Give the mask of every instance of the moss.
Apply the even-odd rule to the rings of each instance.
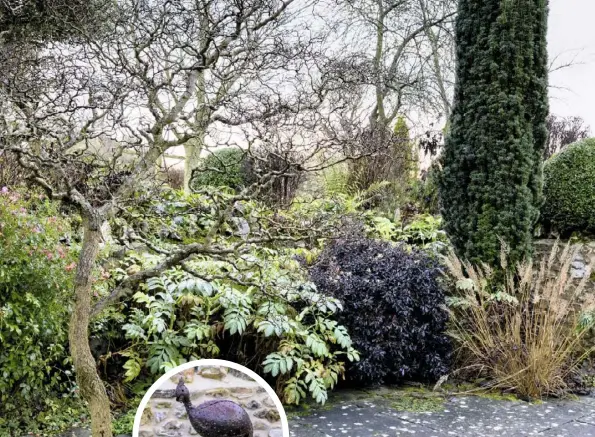
[[[518,397],[514,394],[510,393],[505,393],[494,391],[489,391],[485,390],[487,391],[482,391],[475,394],[476,396],[489,399],[501,401],[519,401]]]
[[[474,396],[497,401],[527,401],[520,398],[516,394],[499,391],[497,388],[491,389],[482,387],[476,383],[470,382],[464,382],[456,384],[445,384],[442,386],[443,390],[447,392],[452,396]],[[531,403],[539,403],[542,401],[536,400],[531,400]]]
[[[445,399],[441,396],[416,396],[409,394],[404,394],[393,398],[390,404],[391,408],[399,411],[416,412],[433,412],[442,411],[444,408]]]
[[[334,406],[332,402],[327,402],[323,405],[318,404],[314,404],[310,402],[304,402],[297,406],[286,406],[285,411],[289,420],[293,417],[302,417],[309,416],[317,412],[326,411],[330,410]]]
[[[225,388],[214,388],[216,389],[211,389],[207,391],[204,393],[206,396],[210,396],[216,398],[222,398],[229,397],[231,394],[230,390],[229,390]]]
[[[376,398],[387,402],[392,409],[400,411],[413,412],[428,412],[441,411],[444,409],[445,399],[444,395],[440,393],[432,391],[425,387],[421,386],[406,386],[396,389],[384,388],[371,392]]]
[[[366,389],[347,391],[340,391],[332,393],[328,401],[324,405],[314,404],[313,402],[287,407],[286,411],[288,418],[297,417],[304,417],[330,410],[340,403],[351,402],[356,402],[360,400],[365,400],[373,403],[382,404],[394,410],[404,412],[438,412],[444,410],[447,396],[475,396],[496,401],[521,402],[519,398],[513,393],[504,393],[495,389],[491,390],[480,387],[477,383],[468,382],[443,384],[440,392],[436,392],[427,387],[421,386],[409,386],[394,388],[384,386],[371,389]],[[531,403],[540,404],[540,400],[531,400]]]

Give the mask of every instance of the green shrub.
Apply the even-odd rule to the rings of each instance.
[[[427,214],[422,214],[414,217],[406,226],[398,225],[393,221],[385,217],[372,215],[366,217],[366,228],[368,237],[397,242],[403,242],[410,246],[423,249],[429,253],[443,253],[449,246],[449,242],[446,234],[442,229],[442,221],[441,217]]]
[[[435,215],[440,213],[438,186],[438,182],[440,174],[440,169],[438,165],[434,164],[428,170],[424,177],[413,184],[411,191],[411,201],[413,202],[420,212]]]
[[[322,186],[322,190],[325,196],[344,195],[349,195],[358,191],[356,187],[349,186],[349,167],[347,163],[343,162],[326,168],[321,173],[320,178],[320,182]]]
[[[564,234],[576,231],[590,233],[595,232],[595,138],[573,144],[547,161],[544,170],[544,188],[545,202],[542,208],[542,220],[545,226]]]
[[[343,374],[345,363],[358,358],[347,332],[333,317],[340,307],[336,300],[319,294],[307,278],[307,273],[298,260],[298,254],[304,259],[312,259],[310,246],[319,244],[315,233],[296,249],[290,234],[301,227],[309,230],[332,225],[336,202],[296,202],[291,209],[274,211],[256,201],[235,202],[234,216],[228,218],[220,233],[212,237],[217,243],[215,254],[196,256],[177,268],[173,268],[139,286],[131,299],[107,311],[94,321],[93,334],[97,339],[109,339],[111,349],[102,353],[106,367],[121,369],[118,376],[126,384],[154,378],[165,370],[192,359],[217,357],[244,364],[268,378],[279,391],[281,398],[288,403],[298,403],[309,396],[320,402],[326,401],[327,393]],[[208,194],[185,195],[174,192],[165,193],[129,210],[131,221],[144,216],[146,221],[139,229],[153,246],[173,251],[180,243],[203,242],[217,216],[216,203],[223,204],[233,196],[224,191],[211,190]],[[99,296],[103,296],[126,276],[159,263],[163,256],[133,251],[118,265],[103,273],[95,288]],[[265,242],[235,246],[248,236],[253,240],[265,235]],[[268,243],[268,239],[280,234],[291,238]],[[121,223],[111,229],[115,232],[126,224]]]
[[[246,183],[246,178],[243,170],[245,163],[246,152],[238,148],[224,148],[213,152],[206,157],[198,168],[193,171],[191,182],[191,187],[194,189],[207,186],[222,187],[229,187],[236,190],[242,188]]]
[[[133,408],[131,408],[115,417],[112,423],[112,431],[114,435],[130,434],[131,435],[133,431],[133,427],[136,411],[140,403],[140,398],[135,404],[137,405]]]
[[[205,186],[228,187],[237,191],[247,186],[261,182],[261,191],[256,194],[258,198],[270,204],[289,204],[296,194],[302,180],[302,173],[294,163],[304,159],[296,154],[287,157],[284,153],[275,153],[263,148],[257,148],[249,152],[238,148],[226,148],[215,151],[205,158],[200,166],[194,170],[190,185],[195,190]],[[269,173],[279,174],[271,181],[265,176]]]
[[[309,393],[317,401],[323,403],[327,397],[327,390],[332,388],[343,374],[345,361],[358,359],[357,353],[351,346],[351,340],[345,328],[332,319],[340,305],[336,300],[319,295],[314,286],[306,281],[298,263],[290,256],[269,249],[265,251],[257,251],[232,263],[208,260],[197,260],[188,264],[189,268],[206,275],[223,278],[208,282],[181,270],[170,270],[160,277],[152,279],[135,295],[130,314],[123,328],[132,344],[123,354],[129,358],[124,365],[127,381],[133,380],[145,369],[155,376],[191,359],[222,357],[249,366],[278,380],[282,399],[288,403],[298,403]],[[244,283],[244,277],[250,277],[249,285]]]
[[[29,430],[37,429],[36,418],[50,414],[55,397],[74,391],[75,386],[67,351],[67,326],[70,309],[67,302],[71,302],[73,259],[70,249],[59,241],[68,231],[68,225],[51,203],[35,195],[25,200],[20,194],[4,188],[0,194],[0,345],[0,429],[20,428],[24,426]]]

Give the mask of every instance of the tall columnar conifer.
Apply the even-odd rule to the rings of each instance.
[[[441,203],[446,229],[459,254],[472,261],[480,261],[495,264],[501,247],[499,236],[510,245],[512,259],[519,259],[530,254],[532,235],[537,220],[542,190],[542,156],[546,138],[545,122],[548,112],[547,87],[547,58],[546,35],[548,8],[547,0],[460,0],[456,25],[457,63],[457,76],[454,107],[443,157],[443,172],[440,183]]]

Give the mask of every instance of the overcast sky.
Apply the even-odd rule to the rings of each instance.
[[[551,112],[558,115],[569,116],[580,115],[591,127],[591,135],[595,137],[595,0],[550,0],[549,41],[549,56],[552,61],[556,55],[561,55],[559,63],[570,61],[576,56],[580,64],[552,73],[550,77],[550,84],[555,87],[567,88],[565,89],[550,89]]]

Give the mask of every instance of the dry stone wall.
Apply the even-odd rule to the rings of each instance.
[[[225,367],[204,366],[191,369],[180,373],[164,383],[155,391],[142,415],[139,437],[191,437],[199,436],[191,426],[184,406],[175,400],[175,387],[182,376],[190,392],[192,404],[196,406],[206,401],[216,399],[225,399],[233,401],[242,406],[250,416],[254,429],[254,437],[282,437],[282,427],[279,413],[274,402],[265,389],[250,377],[236,370]]]
[[[576,280],[582,279],[587,275],[591,275],[591,279],[587,284],[588,291],[595,291],[595,280],[593,280],[593,272],[595,272],[595,241],[590,241],[577,244],[580,248],[572,262],[570,272],[572,278]],[[543,239],[535,241],[535,251],[537,256],[548,256],[557,240],[549,239]],[[568,242],[559,242],[561,249]],[[559,271],[561,266],[554,266],[556,271]]]

